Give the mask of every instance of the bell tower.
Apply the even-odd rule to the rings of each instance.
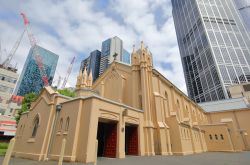
[[[133,106],[140,109],[144,110],[144,133],[145,147],[146,155],[155,155],[154,148],[154,139],[153,132],[154,128],[152,114],[152,101],[151,103],[152,97],[152,56],[150,52],[147,48],[144,47],[144,43],[142,41],[140,48],[136,52],[134,47],[133,49],[132,56],[132,68],[133,88],[132,86],[133,92]]]

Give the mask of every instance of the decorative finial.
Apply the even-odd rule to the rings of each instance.
[[[133,44],[133,49],[132,53],[136,52],[135,51],[135,44]]]
[[[144,47],[144,44],[142,40],[141,42],[141,49],[145,48]]]
[[[114,60],[115,62],[118,55],[116,52],[113,56]]]

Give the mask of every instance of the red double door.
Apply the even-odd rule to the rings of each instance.
[[[125,146],[126,154],[129,155],[138,155],[138,130],[136,126],[126,126],[125,131]]]
[[[106,157],[115,158],[116,156],[117,140],[117,124],[109,124],[106,130],[107,131],[106,134],[105,144],[104,148],[104,152],[103,156]]]

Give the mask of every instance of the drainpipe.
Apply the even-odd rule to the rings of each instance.
[[[59,114],[62,108],[62,106],[63,105],[60,104],[56,105],[56,112],[55,119],[53,123],[53,126],[52,131],[50,136],[50,140],[48,146],[48,151],[46,157],[48,161],[48,159],[49,155],[51,151],[51,145],[53,144],[54,140],[53,136],[55,133],[56,128],[56,124],[58,120]]]
[[[233,148],[233,152],[235,152],[235,147],[234,143],[232,139],[231,130],[232,129],[228,128],[228,131],[230,139],[231,144]]]

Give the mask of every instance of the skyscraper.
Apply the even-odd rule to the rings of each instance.
[[[250,32],[250,0],[235,0],[235,2],[237,6],[244,21],[247,27],[249,32]]]
[[[43,87],[43,83],[38,66],[35,59],[34,49],[35,47],[32,47],[29,52],[28,56],[25,62],[22,72],[20,76],[16,87],[15,92],[18,95],[23,96],[28,93],[33,92],[38,94]],[[43,65],[49,81],[49,85],[51,85],[53,80],[59,56],[39,46],[36,46],[36,48],[42,60]]]
[[[96,50],[91,52],[89,57],[85,59],[81,62],[81,66],[80,70],[83,71],[85,67],[86,68],[88,72],[89,75],[91,69],[92,73],[93,81],[95,81],[99,76],[100,65],[101,53],[99,50]]]
[[[127,50],[123,49],[122,58],[122,62],[123,62],[127,64],[131,64],[131,56],[129,52]]]
[[[122,62],[127,63],[128,59],[128,54],[130,60],[130,56],[129,52],[127,55],[127,51],[124,49],[123,48],[123,42],[119,37],[115,36],[116,37],[110,38],[102,42],[102,48],[101,53],[102,51],[101,58],[100,67],[100,71],[99,75],[100,75],[108,68],[109,64],[111,64],[112,63],[114,59],[114,55],[115,53],[117,54],[116,59],[117,61],[121,61]],[[123,56],[123,53],[125,53],[125,55]],[[124,61],[123,62],[123,57],[124,59]]]
[[[182,62],[189,96],[197,102],[201,102],[224,99],[230,97],[230,96],[226,88],[232,84],[238,84],[250,81],[250,42],[249,35],[245,27],[233,0],[172,0],[173,11],[173,15],[176,31],[180,52]]]

